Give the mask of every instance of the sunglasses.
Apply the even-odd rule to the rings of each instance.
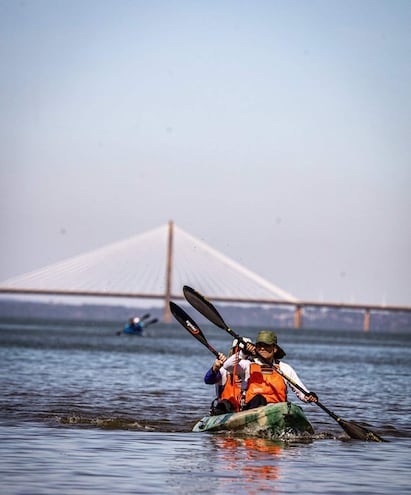
[[[274,347],[274,344],[258,343],[256,343],[256,348],[260,348],[271,349]]]

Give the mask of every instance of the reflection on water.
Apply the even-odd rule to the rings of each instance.
[[[263,490],[268,490],[274,486],[268,482],[279,480],[281,473],[279,462],[284,446],[277,442],[273,442],[269,440],[260,438],[238,438],[218,436],[214,436],[212,440],[217,453],[217,461],[220,465],[220,470],[231,472],[240,470],[239,474],[243,482],[250,484],[251,490],[247,493],[259,493]],[[225,478],[228,483],[232,482],[232,478]]]

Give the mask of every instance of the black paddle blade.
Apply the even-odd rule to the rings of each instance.
[[[147,322],[146,325],[147,326],[158,322],[158,319],[157,318],[153,318],[153,319]]]
[[[340,426],[351,438],[366,441],[385,442],[385,440],[380,437],[375,433],[367,429],[352,421],[348,421],[344,420],[331,411],[318,400],[315,404],[325,411],[328,415],[332,417]]]
[[[218,356],[218,352],[210,345],[200,329],[196,323],[183,309],[173,302],[171,301],[169,304],[170,310],[173,315],[176,319],[186,330],[205,346],[216,356]]]
[[[209,320],[217,326],[221,328],[226,330],[229,328],[224,321],[222,317],[212,303],[201,294],[194,289],[190,287],[185,285],[183,288],[183,293],[187,301],[198,311]]]
[[[375,433],[363,427],[358,424],[351,421],[346,421],[339,418],[337,421],[343,429],[351,438],[365,441],[384,442],[386,441]]]

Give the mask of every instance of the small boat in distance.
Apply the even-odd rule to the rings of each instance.
[[[116,333],[118,335],[124,334],[129,335],[135,335],[140,336],[144,335],[144,329],[150,325],[158,322],[158,318],[154,318],[148,321],[147,320],[150,316],[150,314],[146,314],[141,317],[131,317],[123,328],[123,330]]]

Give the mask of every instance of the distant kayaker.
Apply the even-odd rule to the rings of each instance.
[[[158,318],[154,318],[148,321],[150,314],[148,313],[140,317],[131,317],[128,321],[123,328],[122,332],[120,331],[116,332],[117,336],[122,334],[143,336],[145,334],[144,330],[149,326],[153,324],[158,322]]]
[[[133,318],[129,318],[128,323],[124,326],[123,331],[124,333],[129,334],[136,334],[141,335],[144,327],[144,322],[141,318],[135,317]]]
[[[204,383],[216,386],[216,397],[211,404],[210,415],[216,415],[239,411],[241,407],[241,400],[243,389],[242,384],[242,380],[237,376],[235,363],[233,366],[233,372],[228,372],[223,366],[227,359],[223,353],[219,353],[211,368],[207,372],[204,377]],[[229,357],[234,356],[237,362],[242,359],[247,359],[247,355],[238,348],[239,343],[237,339],[234,340],[228,354]],[[246,342],[251,342],[251,339],[245,337],[242,339]]]
[[[287,386],[289,386],[300,400],[304,402],[317,402],[319,397],[313,392],[309,392],[305,386],[301,381],[293,368],[280,360],[285,356],[285,352],[277,343],[277,336],[272,331],[262,330],[257,334],[256,344],[247,343],[245,351],[252,355],[253,359],[242,359],[236,363],[235,356],[224,361],[223,368],[231,374],[236,366],[236,372],[243,380],[247,385],[245,396],[245,403],[242,409],[248,409],[263,406],[269,403],[283,402],[287,402]],[[282,376],[274,370],[274,366],[278,368],[289,378],[305,390],[307,390],[307,394],[303,393],[284,380]]]

